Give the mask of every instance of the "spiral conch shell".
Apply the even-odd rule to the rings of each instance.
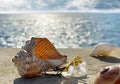
[[[50,69],[54,68],[67,62],[67,56],[61,55],[50,41],[46,38],[36,38],[32,37],[31,40],[26,41],[26,43],[17,54],[12,60],[17,68],[17,69],[19,73],[22,77],[34,77],[40,74],[42,74],[42,72],[44,72]]]
[[[117,51],[117,47],[118,49],[117,45],[109,43],[100,43],[96,45],[94,49],[90,55],[91,56],[107,56],[105,57],[110,56],[115,56]]]
[[[100,73],[98,75],[98,76],[95,81],[94,84],[120,84],[120,65],[112,65],[114,66],[109,66],[102,69],[104,70],[100,71]]]

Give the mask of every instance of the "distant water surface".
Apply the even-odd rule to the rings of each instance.
[[[5,48],[9,47],[20,48],[23,44],[24,46],[25,41],[30,39],[32,37],[45,37],[49,39],[57,48],[69,48],[69,47],[73,48],[88,47],[92,47],[98,43],[101,42],[108,42],[116,44],[120,47],[120,13],[109,13],[111,14],[105,13],[65,13],[67,14],[64,13],[60,14],[0,14],[0,47],[4,47]]]

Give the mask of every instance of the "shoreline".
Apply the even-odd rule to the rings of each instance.
[[[71,84],[69,83],[76,84],[93,84],[93,82],[95,78],[98,73],[102,68],[110,65],[119,64],[120,62],[120,48],[117,53],[117,55],[118,53],[117,58],[112,57],[110,58],[97,58],[89,56],[89,55],[92,51],[93,48],[79,48],[73,49],[74,48],[69,48],[61,49],[63,48],[58,49],[59,52],[64,55],[67,55],[68,59],[68,61],[69,63],[71,59],[72,60],[75,56],[82,56],[83,62],[84,60],[87,64],[87,75],[82,77],[82,76],[78,78],[71,78],[69,79],[62,77],[50,75],[46,76],[41,76],[34,78],[27,79],[23,78],[20,77],[18,73],[16,68],[12,62],[12,59],[20,49],[18,48],[0,48],[0,81],[1,79],[0,84],[29,84],[27,83],[32,84],[54,84],[52,83],[57,84]]]

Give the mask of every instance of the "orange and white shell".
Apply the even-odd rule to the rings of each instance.
[[[26,43],[17,54],[12,60],[17,68],[17,69],[19,73],[22,77],[34,77],[41,74],[41,73],[53,68],[54,68],[63,64],[67,62],[67,56],[61,55],[50,41],[46,38],[36,38],[32,37],[31,40],[26,41]]]
[[[115,56],[116,55],[117,47],[118,49],[117,45],[116,45],[109,43],[100,43],[98,44],[97,44],[90,55],[91,56]]]
[[[94,84],[120,84],[120,65],[112,65],[114,66],[109,66],[102,69],[104,70],[100,71],[100,72],[95,80]]]

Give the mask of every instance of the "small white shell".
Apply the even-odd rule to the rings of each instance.
[[[87,71],[86,70],[86,62],[81,62],[83,63],[78,64],[78,66],[76,66],[70,65],[67,72],[62,72],[62,74],[63,76],[68,78],[71,77],[79,77],[83,75],[86,75]]]
[[[117,49],[118,48],[117,45],[109,43],[100,43],[96,45],[94,49],[90,55],[91,56],[115,56]]]

